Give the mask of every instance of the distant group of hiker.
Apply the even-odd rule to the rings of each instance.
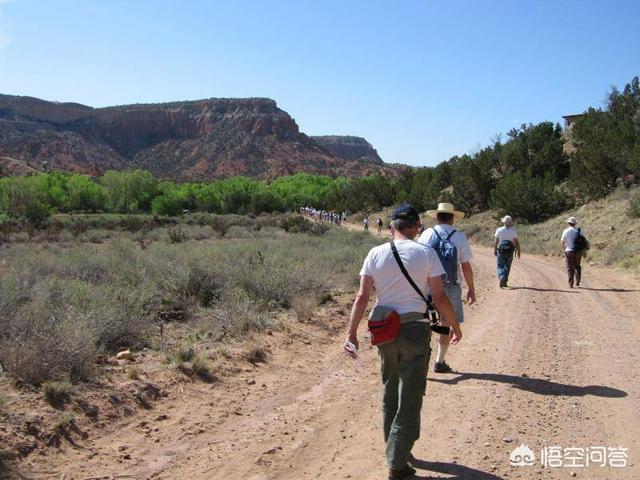
[[[345,221],[347,216],[347,212],[338,213],[336,212],[317,209],[308,206],[306,207],[300,207],[299,212],[302,215],[312,219],[316,221],[323,221],[335,224],[339,226]]]
[[[383,431],[390,480],[407,478],[415,474],[411,451],[420,434],[420,413],[426,386],[428,366],[431,354],[430,342],[432,331],[438,334],[438,349],[433,369],[437,373],[451,373],[455,371],[444,361],[449,345],[459,343],[462,338],[461,325],[464,321],[462,286],[457,273],[461,270],[467,287],[466,299],[468,306],[476,302],[476,295],[471,261],[474,256],[465,233],[454,228],[454,221],[464,218],[464,213],[456,210],[450,203],[440,203],[437,209],[426,211],[435,221],[435,226],[424,230],[417,210],[406,202],[392,212],[390,224],[391,241],[372,248],[365,259],[360,274],[360,285],[352,307],[344,349],[352,358],[357,358],[359,345],[357,330],[375,288],[376,302],[368,317],[368,327],[372,344],[377,347],[380,359],[383,388],[382,410],[383,414]],[[502,226],[495,231],[493,252],[496,257],[497,274],[500,288],[507,288],[513,257],[521,257],[521,247],[512,217],[506,214],[501,220]],[[570,287],[579,286],[581,279],[580,261],[589,244],[579,228],[575,217],[570,217],[561,237]],[[369,217],[365,216],[364,229],[369,229]],[[381,219],[378,232],[383,231]]]

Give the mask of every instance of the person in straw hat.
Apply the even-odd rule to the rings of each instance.
[[[569,226],[564,230],[561,236],[561,245],[565,253],[566,268],[568,276],[568,283],[570,288],[574,288],[574,279],[576,284],[579,288],[581,280],[581,261],[584,249],[581,249],[579,245],[576,245],[578,237],[582,237],[581,229],[577,228],[576,229],[577,219],[572,216],[565,221]]]
[[[513,226],[514,222],[511,216],[507,215],[501,219],[503,226],[497,229],[495,233],[494,250],[494,254],[497,259],[497,275],[499,279],[499,284],[500,288],[506,288],[514,254],[520,259],[520,246],[516,229]]]
[[[464,218],[464,213],[454,209],[453,205],[449,203],[439,203],[437,210],[427,210],[427,215],[435,219],[437,223],[434,227],[427,229],[420,236],[417,242],[430,246],[436,250],[445,271],[442,281],[444,290],[454,307],[456,320],[460,325],[464,320],[461,285],[458,280],[458,265],[460,265],[468,288],[467,299],[469,305],[476,301],[472,267],[470,262],[473,256],[469,243],[464,233],[456,230],[453,226],[455,220]],[[434,373],[449,373],[453,372],[452,368],[445,362],[445,358],[451,338],[447,335],[440,335],[437,355],[434,366]],[[442,321],[443,325],[449,325],[449,319],[444,315]]]

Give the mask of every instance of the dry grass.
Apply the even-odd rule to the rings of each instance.
[[[292,299],[291,305],[294,312],[297,320],[301,322],[305,322],[311,319],[319,303],[315,295],[313,294],[303,296],[297,296]]]

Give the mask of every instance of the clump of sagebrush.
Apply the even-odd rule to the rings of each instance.
[[[377,240],[370,236],[331,228],[322,235],[289,234],[265,226],[251,238],[216,239],[205,242],[190,240],[176,244],[154,241],[143,248],[130,238],[117,238],[104,245],[72,244],[68,246],[20,244],[4,250],[12,270],[0,279],[0,362],[16,380],[37,385],[47,380],[70,379],[74,382],[90,379],[95,375],[95,359],[98,354],[118,351],[119,347],[138,348],[150,345],[160,333],[159,325],[168,321],[189,321],[199,309],[207,308],[205,325],[215,338],[238,335],[272,326],[275,310],[291,308],[295,298],[314,297],[337,288],[356,286],[362,259]]]
[[[139,369],[133,366],[129,366],[126,370],[126,374],[129,379],[134,380],[138,380],[140,376],[140,372]]]
[[[179,243],[184,242],[187,238],[186,234],[183,229],[179,226],[170,227],[167,232],[169,239],[171,243]]]
[[[258,363],[267,363],[268,354],[267,350],[265,346],[259,343],[250,345],[248,349],[243,353],[243,358],[254,365]]]
[[[47,381],[42,384],[42,390],[45,400],[52,406],[56,408],[60,408],[67,402],[68,402],[73,391],[73,387],[68,381]]]
[[[215,380],[215,378],[212,372],[212,365],[210,360],[202,353],[197,353],[191,361],[191,366],[193,374],[205,381],[211,382]]]

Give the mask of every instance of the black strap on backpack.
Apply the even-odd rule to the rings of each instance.
[[[442,240],[442,237],[438,232],[435,227],[432,229],[439,239]],[[453,234],[457,232],[458,231],[454,229],[448,236],[447,239],[447,241],[450,241],[450,239],[453,235]]]
[[[431,313],[435,313],[435,308],[432,303],[430,296],[427,298],[413,280],[406,269],[400,257],[394,242],[392,239],[390,243],[392,252],[399,267],[408,282],[425,302],[427,306],[427,316]],[[437,333],[448,335],[450,332],[450,328],[446,326],[436,325],[437,319],[435,315],[431,315],[431,324],[430,326],[431,330]]]

